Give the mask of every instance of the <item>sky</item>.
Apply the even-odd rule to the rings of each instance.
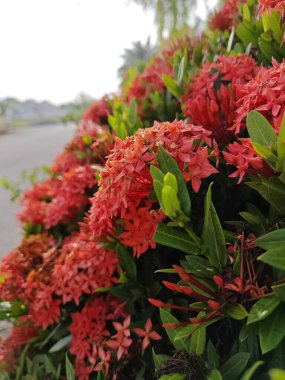
[[[0,44],[1,48],[0,71],[0,99],[10,96],[23,100],[30,98],[40,101],[47,100],[57,104],[73,101],[80,92],[86,93],[95,98],[99,98],[105,94],[117,91],[119,81],[117,75],[117,70],[122,62],[121,56],[125,48],[131,48],[133,41],[139,41],[146,42],[149,35],[153,44],[156,40],[156,27],[154,23],[154,13],[150,11],[146,12],[139,6],[127,0],[0,0]],[[198,15],[206,15],[202,0],[199,0]],[[209,0],[210,5],[214,5],[217,1]]]

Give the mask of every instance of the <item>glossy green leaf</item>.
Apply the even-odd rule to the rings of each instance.
[[[253,142],[252,144],[256,153],[265,159],[275,163],[276,162],[277,164],[277,160],[278,160],[276,155],[272,153],[272,151],[267,148],[256,142]]]
[[[177,249],[183,252],[196,255],[200,253],[200,251],[196,244],[194,244],[192,239],[190,238],[188,234],[184,233],[177,229],[169,227],[162,223],[159,223],[159,225],[154,236],[154,241],[159,244],[167,246],[172,248]]]
[[[250,357],[250,354],[245,352],[240,352],[232,356],[224,363],[220,369],[220,371],[222,375],[222,379],[225,380],[240,380],[240,376],[246,367]]]
[[[164,361],[165,361],[170,358],[168,357],[170,356],[166,355],[156,354],[154,350],[152,348],[152,355],[155,368],[156,369],[160,369]]]
[[[205,217],[203,231],[203,244],[204,254],[208,259],[211,265],[218,269],[222,271],[225,267],[227,263],[227,255],[225,237],[217,214],[213,204],[211,200],[211,186],[210,186],[207,193],[205,201]]]
[[[211,341],[209,341],[207,347],[207,359],[208,365],[210,369],[214,369],[219,368],[220,363],[220,359],[214,346]]]
[[[279,229],[268,233],[263,236],[262,236],[255,240],[255,243],[257,246],[267,250],[277,248],[283,245],[285,245],[285,229]]]
[[[252,141],[259,144],[264,147],[268,147],[277,142],[277,137],[275,132],[273,128],[267,120],[263,115],[256,111],[251,111],[247,116],[246,120],[248,132]]]
[[[278,269],[283,270],[285,271],[285,246],[280,246],[280,247],[268,250],[268,251],[258,257],[258,261],[259,260],[268,264]]]
[[[244,307],[240,304],[236,304],[230,307],[225,310],[225,314],[229,316],[234,319],[239,320],[241,320],[247,317],[248,315],[248,314]]]
[[[175,97],[179,97],[179,89],[177,84],[175,80],[166,74],[163,74],[162,77],[162,79],[164,83],[167,88]]]
[[[266,318],[276,309],[280,302],[280,300],[276,297],[267,297],[259,300],[254,304],[249,312],[247,323],[248,325],[262,320]]]
[[[271,351],[276,348],[285,336],[285,326],[284,322],[285,308],[285,304],[280,304],[273,312],[269,317],[260,321],[259,327],[259,331],[260,345],[262,353],[264,354]]]
[[[67,380],[75,380],[75,372],[73,367],[69,359],[67,353],[66,355],[66,374]]]
[[[247,369],[243,375],[240,380],[251,380],[253,375],[260,366],[263,365],[264,362],[262,361],[257,361],[248,369]]]
[[[169,172],[175,175],[178,185],[178,197],[181,204],[182,211],[188,216],[190,215],[191,206],[191,202],[187,187],[182,174],[174,158],[167,153],[160,145],[158,151],[158,159],[160,168],[165,175]]]
[[[164,174],[160,169],[155,166],[151,165],[150,168],[150,172],[153,179],[154,180],[158,181],[159,183],[160,181],[162,185],[164,181]]]

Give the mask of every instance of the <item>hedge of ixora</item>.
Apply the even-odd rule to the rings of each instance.
[[[284,32],[285,1],[253,0],[243,1],[229,0],[212,16],[204,33],[196,38],[184,36],[166,43],[163,50],[140,73],[133,69],[125,77],[120,96],[104,97],[87,110],[73,139],[55,160],[48,178],[23,194],[20,218],[25,236],[20,244],[1,261],[0,316],[14,323],[10,336],[1,343],[1,380],[113,379],[214,380],[285,379],[285,117],[285,55]]]

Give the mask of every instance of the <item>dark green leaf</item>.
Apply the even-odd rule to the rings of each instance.
[[[207,376],[207,380],[223,380],[222,376],[219,370],[217,369],[212,369],[209,374],[209,376]]]
[[[285,167],[285,114],[284,114],[280,128],[277,140],[277,145],[278,163],[278,167],[280,172],[284,171]]]
[[[281,245],[285,245],[285,229],[279,229],[266,234],[264,236],[260,237],[256,240],[255,239],[255,244],[260,247],[267,250],[277,248],[281,246]]]
[[[116,248],[116,252],[117,252],[119,258],[120,264],[125,271],[128,278],[135,281],[137,277],[137,272],[136,263],[132,254],[127,251],[126,247],[122,246],[121,244],[117,244]]]
[[[267,252],[258,257],[258,261],[259,260],[268,264],[276,268],[281,270],[285,270],[285,246],[280,246],[280,247],[268,250]]]
[[[267,318],[260,321],[259,328],[259,333],[261,350],[263,354],[271,351],[276,348],[285,336],[285,326],[284,322],[285,308],[285,304],[280,304],[278,308],[274,310],[272,314]]]
[[[160,223],[157,229],[154,237],[154,241],[159,244],[174,248],[189,254],[199,254],[200,252],[199,248],[193,242],[187,234],[182,232],[177,229],[171,227],[167,227],[164,223]]]
[[[214,369],[219,368],[220,362],[219,355],[218,355],[214,346],[211,341],[209,341],[207,347],[207,361],[210,369]]]
[[[285,283],[281,284],[273,286],[272,287],[273,292],[274,292],[279,299],[283,302],[285,302]]]
[[[188,272],[199,275],[204,277],[204,276],[212,279],[215,274],[217,274],[216,270],[211,266],[208,260],[200,256],[188,255],[185,257],[188,263],[187,268],[185,268]]]
[[[207,193],[205,201],[205,217],[203,231],[203,242],[204,254],[208,259],[211,265],[222,271],[225,267],[227,263],[227,255],[225,237],[217,214],[213,204],[211,200],[211,186],[210,186]]]
[[[200,326],[202,327],[198,329],[191,335],[190,350],[190,352],[195,353],[198,355],[202,355],[204,351],[206,342],[206,329],[204,326]]]
[[[246,367],[250,357],[250,353],[241,352],[236,354],[231,357],[224,363],[220,369],[220,371],[222,375],[222,379],[225,380],[239,380],[241,374]]]

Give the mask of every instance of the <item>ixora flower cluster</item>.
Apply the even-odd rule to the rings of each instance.
[[[9,336],[0,342],[0,378],[6,380],[89,380],[111,379],[214,380],[285,379],[285,116],[285,52],[281,43],[285,26],[283,22],[284,1],[258,1],[226,1],[222,9],[211,18],[208,31],[198,38],[182,37],[172,42],[138,74],[126,75],[121,96],[105,97],[91,106],[83,116],[73,139],[55,160],[48,178],[23,194],[19,218],[23,225],[24,237],[20,245],[2,259],[0,282],[0,317],[13,323]],[[270,48],[279,50],[269,59],[265,35]]]

